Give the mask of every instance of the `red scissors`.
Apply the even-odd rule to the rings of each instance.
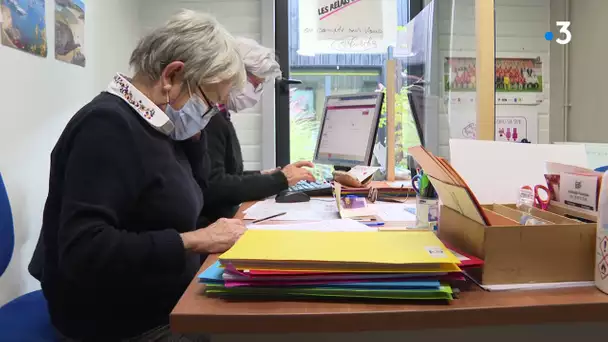
[[[546,186],[542,185],[537,185],[532,188],[531,186],[524,186],[520,189],[524,190],[528,190],[533,192],[534,207],[543,210],[547,210],[549,206],[550,202],[550,194],[549,190]],[[541,194],[542,191],[545,194]]]

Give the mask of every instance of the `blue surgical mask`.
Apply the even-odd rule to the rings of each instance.
[[[192,137],[204,129],[214,115],[218,113],[218,110],[216,106],[209,106],[202,98],[197,95],[193,95],[189,88],[190,98],[180,110],[173,109],[169,103],[166,104],[165,112],[174,125],[174,129],[170,135],[172,139],[180,141],[186,140]]]

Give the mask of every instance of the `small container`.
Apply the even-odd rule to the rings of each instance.
[[[438,221],[438,212],[439,214],[438,200],[433,198],[426,198],[416,197],[416,228],[423,228],[431,230],[437,233]]]

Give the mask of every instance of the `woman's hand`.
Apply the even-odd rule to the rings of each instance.
[[[281,168],[277,167],[277,168],[265,170],[261,171],[261,174],[265,175],[272,174],[281,170]]]
[[[206,228],[190,232],[181,234],[185,249],[198,253],[203,253],[212,254],[224,252],[233,246],[234,244],[246,230],[245,224],[239,219],[231,219],[221,218]]]
[[[305,167],[313,168],[314,164],[309,161],[301,161],[294,163],[290,164],[281,169],[287,180],[289,187],[294,185],[301,181],[315,182],[315,178],[310,171],[304,168]]]

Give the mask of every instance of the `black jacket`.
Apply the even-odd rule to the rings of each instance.
[[[68,124],[52,152],[48,195],[44,210],[41,237],[29,270],[40,278],[53,325],[65,335],[80,340],[111,341],[138,335],[152,328],[168,323],[169,313],[194,277],[200,265],[199,256],[185,251],[179,233],[194,230],[203,204],[201,186],[205,183],[204,140],[176,143],[150,126],[123,100],[108,93],[102,93],[79,111]]]
[[[209,224],[222,217],[233,217],[241,203],[249,201],[258,200],[277,194],[288,187],[287,180],[282,172],[277,172],[270,174],[262,174],[258,172],[244,172],[241,148],[234,126],[230,120],[229,114],[224,111],[214,116],[205,129],[207,140],[208,151],[211,167],[208,187],[204,190],[205,204],[202,214],[201,225]]]

